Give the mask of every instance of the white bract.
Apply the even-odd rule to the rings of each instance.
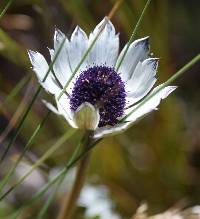
[[[49,67],[44,57],[38,52],[29,51],[29,56],[35,72],[41,85],[45,88],[46,91],[54,95],[56,100],[57,108],[51,104],[44,101],[47,107],[55,113],[63,116],[73,128],[87,129],[94,131],[94,138],[100,138],[108,135],[112,135],[124,131],[138,120],[151,111],[156,110],[161,100],[167,97],[170,93],[176,89],[175,85],[163,87],[158,86],[152,89],[156,81],[156,74],[158,63],[158,58],[149,58],[149,41],[147,37],[137,40],[131,43],[126,53],[127,44],[119,55],[119,36],[115,31],[113,24],[106,18],[101,23],[97,25],[93,32],[88,36],[80,27],[76,27],[69,40],[60,30],[56,29],[54,37],[54,49],[49,49],[52,61],[57,53],[58,55],[53,66],[53,71],[50,71],[45,81],[43,81]],[[108,85],[108,76],[105,80],[106,75],[115,74],[111,82],[118,83],[120,76],[121,84],[119,87],[113,86],[104,92],[105,94],[98,100],[88,97],[87,92],[91,85],[91,81],[95,81],[95,75],[91,76],[92,72],[98,72],[99,66],[104,66],[99,69],[105,69],[105,74],[101,71],[101,76],[105,79],[99,78],[97,82],[105,81],[107,87]],[[117,116],[117,107],[113,106],[110,112],[108,108],[102,110],[103,106],[111,104],[111,98],[115,97],[124,86],[125,92],[125,101],[119,102],[120,109],[122,112],[120,118],[112,118],[112,110],[116,110],[115,112]],[[78,91],[74,90],[75,84],[81,84],[83,79],[78,79],[81,74],[84,79],[84,87],[86,82],[88,83],[88,89],[86,86],[82,96],[79,99],[80,90],[83,87],[78,87]],[[89,52],[72,79],[71,78],[75,70],[88,50]],[[91,88],[90,92],[98,93],[101,87]],[[150,94],[152,98],[147,98],[143,105],[140,104],[141,100]],[[61,92],[68,82],[70,82],[64,93],[60,96]],[[80,105],[76,105],[76,95],[79,103],[82,97],[82,101]],[[98,35],[99,35],[96,41],[92,47],[90,46]],[[151,95],[154,91],[159,90],[155,95]],[[63,46],[59,53],[58,51],[63,42]],[[111,114],[107,117],[106,112]],[[124,55],[122,62],[120,61]],[[120,95],[124,95],[123,91]]]

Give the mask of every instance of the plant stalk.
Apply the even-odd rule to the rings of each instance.
[[[75,180],[72,188],[69,194],[65,197],[63,202],[59,213],[57,219],[72,219],[75,210],[76,204],[85,180],[88,163],[89,161],[90,153],[88,153],[81,159],[77,167],[77,170]],[[90,133],[91,132],[87,132],[83,139],[83,150],[86,150],[89,146],[91,142]]]

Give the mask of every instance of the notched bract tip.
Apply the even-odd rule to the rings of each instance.
[[[91,104],[87,102],[81,104],[78,108],[74,113],[74,119],[76,124],[80,129],[87,130],[95,130],[98,126],[100,118],[99,112],[100,111]]]

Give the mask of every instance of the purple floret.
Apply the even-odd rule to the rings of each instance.
[[[119,74],[113,68],[104,66],[95,66],[89,68],[81,73],[75,82],[70,100],[70,106],[71,110],[76,111],[79,106],[84,102],[88,102],[95,106],[99,108],[100,117],[100,121],[98,126],[101,127],[108,125],[112,126],[118,123],[118,118],[123,115],[126,101],[126,97],[125,86]]]

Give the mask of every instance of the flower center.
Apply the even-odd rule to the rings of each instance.
[[[81,73],[75,82],[70,100],[70,106],[71,110],[75,111],[83,102],[88,102],[95,106],[99,108],[100,117],[100,121],[98,126],[101,127],[108,125],[112,126],[118,123],[118,118],[122,116],[124,112],[126,92],[125,91],[125,86],[121,78],[117,72],[113,68],[104,66],[95,66],[89,68]]]

